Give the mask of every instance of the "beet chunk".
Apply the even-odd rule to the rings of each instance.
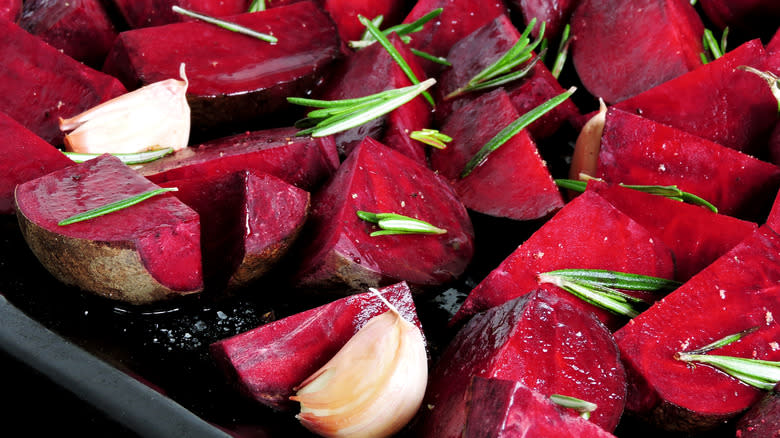
[[[59,227],[58,222],[73,215],[158,188],[112,155],[104,155],[95,159],[59,170],[19,185],[16,190],[16,210],[22,232],[30,248],[46,269],[62,282],[108,298],[135,304],[144,304],[201,291],[202,285],[199,221],[197,214],[171,195],[157,196],[127,208],[85,221]]]
[[[748,65],[762,70],[766,61],[766,54],[760,40],[751,40],[725,54],[721,57],[695,70],[661,84],[631,98],[618,103],[615,107],[682,130],[731,148],[753,154],[764,150],[768,131],[772,129],[777,119],[777,103],[765,81],[754,74],[738,69],[739,65]]]
[[[704,13],[720,30],[726,27],[757,35],[761,32],[776,32],[778,20],[780,20],[780,3],[773,0],[701,0],[701,6]]]
[[[210,347],[211,354],[218,365],[240,392],[250,398],[278,410],[291,410],[297,405],[288,398],[295,393],[293,389],[332,358],[350,338],[372,318],[387,311],[387,307],[374,293],[366,292],[339,299],[328,304],[293,315],[214,343]],[[401,315],[422,329],[409,288],[404,282],[379,289],[383,297],[396,307]]]
[[[466,426],[462,438],[506,438],[520,436],[527,438],[544,438],[553,436],[563,438],[587,438],[594,437],[607,438],[615,436],[593,423],[580,417],[571,415],[551,401],[549,397],[531,389],[518,382],[494,378],[474,377],[467,393],[467,405]]]
[[[94,68],[100,68],[118,33],[105,10],[99,0],[71,0],[64,2],[42,0],[24,1],[24,9],[18,24],[31,33],[40,37],[49,44],[61,50],[66,54]]]
[[[775,390],[766,395],[761,401],[754,405],[742,416],[737,424],[737,437],[742,438],[763,438],[780,436],[780,386],[776,386]]]
[[[339,165],[338,155],[332,137],[315,138],[307,137],[295,137],[297,129],[288,127],[249,132],[215,140],[196,146],[186,148],[171,155],[145,165],[138,172],[157,183],[173,180],[224,175],[246,169],[254,169],[270,174],[298,187],[307,190],[313,189],[334,173]]]
[[[216,17],[220,17],[239,14],[247,11],[250,1],[244,0],[222,0],[218,1],[206,0],[112,0],[127,24],[132,28],[159,26],[167,24],[195,20],[172,11],[172,6],[176,5],[189,10]]]
[[[422,424],[422,436],[447,438],[460,437],[466,422],[466,392],[473,376],[498,378],[517,381],[542,395],[563,394],[589,401],[598,405],[590,421],[610,431],[616,427],[623,411],[626,391],[625,373],[619,358],[615,342],[607,328],[589,313],[573,306],[544,290],[534,290],[526,295],[474,316],[457,334],[442,354],[429,380],[424,406],[431,405]]]
[[[59,128],[59,117],[66,118],[82,112],[102,102],[118,96],[126,92],[125,88],[116,79],[90,68],[66,55],[9,21],[0,20],[0,56],[3,60],[3,67],[0,71],[0,109],[47,142],[56,146],[62,143],[63,135]]]
[[[4,19],[12,22],[16,21],[21,13],[22,7],[22,0],[0,0],[0,19]]]
[[[193,132],[206,132],[214,128],[224,132],[230,128],[245,129],[264,117],[289,108],[287,96],[304,96],[313,89],[329,64],[340,56],[338,35],[330,18],[312,2],[302,2],[288,6],[228,17],[230,21],[279,38],[278,43],[272,44],[202,22],[180,23],[122,32],[117,39],[104,65],[104,70],[118,78],[130,89],[178,76],[180,63],[185,63],[189,84],[187,95],[192,114]]]
[[[572,61],[583,84],[594,96],[602,98],[608,103],[619,102],[702,66],[699,54],[703,51],[701,39],[704,27],[697,13],[687,0],[636,0],[632,1],[610,0],[606,1],[582,0],[572,14]]]
[[[14,212],[14,190],[16,185],[39,177],[51,172],[75,164],[56,148],[49,144],[4,113],[0,111],[0,130],[3,134],[3,141],[0,145],[0,155],[4,156],[0,163],[0,214],[9,214]]]
[[[164,187],[177,187],[176,197],[199,213],[201,224],[201,245],[206,286],[216,288],[245,286],[263,275],[285,255],[299,234],[308,215],[310,194],[270,175],[254,171],[243,171],[230,174],[184,180],[168,181],[160,185]]]
[[[677,185],[680,189],[702,197],[716,206],[721,213],[750,220],[758,220],[766,215],[780,184],[780,167],[760,160],[686,132],[613,108],[607,112],[598,161],[597,176],[613,183],[656,185]]]
[[[709,366],[689,366],[673,357],[677,352],[695,350],[723,337],[757,327],[757,331],[745,336],[739,341],[713,351],[709,354],[776,360],[780,359],[777,341],[780,337],[780,326],[775,318],[780,312],[780,236],[763,225],[757,231],[690,280],[615,333],[630,380],[626,409],[657,423],[661,428],[691,432],[703,431],[739,414],[759,400],[761,391]]]
[[[312,241],[304,250],[304,256],[299,273],[299,285],[303,287],[361,290],[368,287],[406,281],[414,288],[438,285],[454,280],[463,273],[473,254],[473,228],[466,210],[443,178],[435,174],[429,169],[368,137],[356,147],[331,180],[314,198],[312,218]],[[369,233],[378,229],[372,224],[362,220],[355,214],[359,210],[375,213],[395,213],[422,220],[448,231],[437,235],[412,234],[369,237]]]
[[[559,269],[602,269],[667,278],[674,278],[674,265],[670,249],[641,225],[620,211],[596,193],[587,191],[569,203],[535,232],[472,290],[454,317],[452,323],[461,321],[465,318],[523,295],[538,287],[537,274]],[[563,301],[568,301],[574,306],[593,311],[613,329],[625,320],[586,303],[563,290],[549,286]]]
[[[497,89],[480,97],[453,113],[442,127],[442,131],[452,137],[453,141],[445,149],[432,151],[430,160],[432,168],[450,180],[457,194],[467,208],[489,215],[520,220],[538,219],[553,213],[563,207],[564,201],[533,141],[526,130],[521,131],[488,156],[486,161],[465,178],[459,177],[467,162],[489,141],[504,128],[520,117],[504,89]]]

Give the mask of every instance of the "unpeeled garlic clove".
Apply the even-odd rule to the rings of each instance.
[[[306,428],[324,437],[387,437],[399,431],[414,417],[422,402],[427,382],[427,357],[425,343],[419,328],[403,318],[391,304],[385,303],[392,309],[373,318],[351,338],[331,360],[301,384],[291,399],[301,403],[301,412],[297,417]]]
[[[65,132],[72,131],[64,137],[65,147],[67,151],[83,153],[133,153],[170,147],[177,151],[187,146],[190,132],[190,109],[186,99],[188,81],[184,72],[184,64],[180,64],[180,80],[170,79],[153,83],[100,104],[80,114],[68,119],[60,119],[60,129]]]
[[[606,117],[607,107],[604,101],[600,98],[600,107],[598,112],[590,119],[585,123],[578,136],[572,158],[572,162],[570,168],[569,178],[577,180],[580,174],[585,174],[591,176],[595,176],[598,165],[598,157],[600,149],[602,136]]]

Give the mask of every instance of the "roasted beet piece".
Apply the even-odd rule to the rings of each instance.
[[[562,394],[586,400],[599,405],[590,420],[610,432],[616,427],[623,411],[626,391],[625,373],[614,340],[607,328],[590,313],[570,305],[547,291],[539,289],[475,316],[459,331],[444,351],[430,377],[424,405],[432,406],[422,424],[422,436],[443,438],[460,437],[466,422],[466,392],[473,376],[514,380],[543,395]]]
[[[767,59],[760,40],[751,40],[734,49],[723,56],[695,70],[661,84],[629,99],[618,103],[615,107],[691,133],[731,148],[751,153],[763,151],[767,136],[777,120],[777,103],[765,81],[756,75],[737,68],[742,65],[748,65],[762,70]]]
[[[635,0],[631,1],[611,0],[581,0],[571,17],[573,42],[571,48],[573,64],[583,84],[594,96],[602,98],[608,103],[614,103],[631,97],[701,66],[700,54],[703,50],[701,37],[704,27],[696,11],[687,0]]]
[[[210,350],[217,364],[243,395],[276,409],[291,410],[297,405],[288,398],[294,394],[294,388],[332,358],[350,338],[372,318],[387,311],[386,305],[372,292],[365,292],[340,299],[324,305],[276,321],[212,344]],[[383,297],[396,307],[401,315],[421,328],[409,288],[404,282],[379,289]]]
[[[0,155],[4,156],[0,164],[0,214],[9,214],[14,212],[14,190],[16,185],[39,177],[51,172],[75,164],[60,151],[24,127],[4,113],[0,111],[0,131],[3,135],[4,140],[0,145]]]
[[[424,166],[368,137],[356,147],[328,183],[314,198],[312,218],[313,223],[311,244],[304,249],[304,258],[297,278],[301,287],[362,290],[368,287],[406,281],[414,288],[438,285],[452,281],[461,275],[473,256],[473,231],[471,222],[466,210],[446,181]],[[394,213],[426,221],[437,227],[447,230],[445,234],[430,235],[418,234],[392,235],[370,237],[369,234],[377,229],[375,225],[360,219],[355,212],[360,210],[375,213]]]
[[[16,210],[22,232],[32,251],[50,273],[62,282],[108,298],[134,304],[145,304],[199,291],[203,288],[202,279],[198,214],[171,195],[157,196],[127,208],[88,220],[61,226],[57,223],[70,216],[142,193],[159,188],[113,156],[104,155],[95,159],[59,170],[19,185],[16,190]]]
[[[775,387],[775,390],[766,395],[763,399],[754,405],[742,416],[737,424],[737,438],[763,438],[776,437],[780,436],[780,385]]]
[[[700,196],[716,206],[721,213],[751,220],[759,220],[765,216],[780,185],[780,167],[760,160],[678,129],[614,108],[608,109],[598,160],[597,176],[614,183],[653,185],[677,185],[680,189]]]
[[[230,174],[184,180],[168,181],[160,185],[164,187],[177,187],[176,196],[199,214],[201,223],[201,247],[206,286],[215,288],[244,286],[262,276],[285,255],[303,227],[309,211],[309,193],[268,174],[248,170]]]
[[[571,14],[581,0],[507,0],[506,3],[513,9],[521,13],[523,18],[523,22],[527,24],[535,17],[539,23],[546,22],[545,35],[549,40],[556,40],[562,33],[565,25],[569,22]],[[532,35],[538,36],[539,26],[532,31]]]
[[[749,32],[753,35],[757,35],[761,32],[776,32],[780,18],[780,3],[774,0],[701,0],[701,6],[704,13],[720,30],[726,27],[740,31]]]
[[[313,189],[333,174],[339,165],[338,155],[332,137],[315,138],[294,136],[297,131],[293,128],[277,128],[268,130],[249,132],[211,141],[198,146],[190,147],[151,163],[144,165],[138,172],[157,183],[173,180],[215,176],[248,169],[258,170],[270,174],[298,187],[308,190]]]
[[[442,131],[454,139],[445,149],[432,151],[430,160],[432,168],[450,180],[457,194],[467,208],[485,214],[519,220],[528,220],[542,218],[560,209],[564,204],[562,197],[537,149],[535,144],[526,130],[521,131],[488,156],[486,161],[465,178],[459,177],[467,162],[492,138],[520,116],[504,90],[498,89],[481,96],[452,114],[442,127]]]
[[[761,391],[709,366],[690,366],[674,358],[677,352],[695,350],[727,336],[758,327],[757,331],[743,337],[740,341],[712,351],[708,354],[775,360],[780,359],[780,351],[776,343],[780,336],[780,325],[774,318],[780,311],[780,237],[765,225],[680,287],[615,333],[629,377],[629,392],[626,408],[666,429],[693,432],[705,430],[741,413],[761,398]]]
[[[229,17],[229,20],[261,32],[278,36],[279,42],[273,44],[202,22],[180,23],[122,32],[116,41],[104,65],[104,70],[118,78],[130,89],[162,80],[178,77],[180,64],[185,62],[189,85],[187,95],[190,104],[194,133],[206,132],[212,129],[223,131],[237,127],[244,129],[258,123],[264,117],[289,108],[287,96],[302,96],[308,94],[321,78],[326,67],[340,56],[339,39],[332,21],[324,12],[311,2],[302,2],[287,6]]]
[[[390,89],[413,85],[398,64],[380,44],[375,43],[350,55],[333,74],[333,79],[323,87],[321,99],[332,100],[362,97]],[[367,136],[378,139],[388,146],[421,163],[426,164],[426,146],[408,137],[411,132],[429,127],[431,119],[431,107],[421,95],[390,113],[360,126],[335,135],[336,143],[340,153],[345,156]],[[406,46],[393,34],[388,38],[420,80],[426,79],[415,57]]]
[[[14,22],[17,20],[21,13],[22,7],[22,0],[0,0],[0,19],[3,19]]]
[[[507,438],[520,436],[526,438],[566,437],[575,438],[588,438],[592,437],[607,438],[614,436],[597,425],[577,416],[572,415],[553,403],[549,397],[531,389],[518,382],[494,378],[474,377],[466,395],[467,411],[463,438]]]
[[[132,28],[157,26],[184,21],[192,21],[193,19],[172,11],[172,6],[176,5],[197,12],[217,17],[240,14],[247,11],[250,1],[246,0],[222,0],[218,1],[204,0],[112,0],[127,24]]]
[[[54,145],[60,145],[64,136],[59,129],[59,117],[67,118],[126,92],[125,88],[116,79],[90,68],[66,55],[9,21],[0,20],[0,56],[3,60],[3,67],[0,71],[0,109],[47,142]]]
[[[642,226],[594,192],[587,191],[570,202],[540,228],[472,290],[454,317],[452,323],[458,322],[476,313],[501,304],[538,288],[537,274],[559,269],[603,269],[672,279],[674,275],[674,264],[670,249]],[[576,306],[593,311],[613,329],[625,320],[587,304],[565,291],[549,286],[562,298]]]
[[[24,9],[19,22],[20,26],[66,54],[95,68],[100,68],[117,35],[117,31],[99,0],[70,0],[66,2],[43,0],[24,1]]]
[[[758,228],[757,224],[720,214],[716,214],[702,207],[684,203],[661,196],[650,194],[608,183],[593,180],[588,183],[588,190],[594,191],[643,226],[652,234],[661,239],[673,252],[675,264],[675,280],[686,281],[742,241]]]
[[[517,42],[521,34],[505,15],[500,15],[453,45],[446,57],[452,63],[452,67],[441,73],[439,84],[436,88],[437,96],[436,119],[442,123],[454,111],[466,105],[485,92],[471,92],[454,98],[444,99],[447,95],[468,83],[474,76],[499,59]],[[565,91],[542,63],[537,63],[525,77],[504,86],[518,112],[523,114]],[[578,108],[568,99],[563,103],[529,126],[529,130],[534,138],[548,137],[557,131],[565,121],[575,118],[579,113]]]

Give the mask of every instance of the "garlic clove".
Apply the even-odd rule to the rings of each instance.
[[[184,64],[180,64],[180,80],[170,79],[153,83],[100,104],[76,116],[66,119],[60,119],[60,130],[65,131],[73,131],[65,136],[65,147],[67,151],[83,153],[133,153],[170,147],[177,151],[187,146],[190,132],[190,109],[186,99],[188,81],[184,72]]]
[[[399,431],[413,418],[421,405],[427,383],[427,356],[424,339],[417,326],[406,320],[388,303],[392,309],[373,318],[351,338],[331,360],[301,384],[291,399],[301,403],[301,412],[297,417],[304,427],[324,437],[387,437]]]
[[[569,179],[578,179],[581,173],[591,176],[595,176],[598,165],[598,157],[600,149],[602,136],[606,117],[607,107],[604,101],[600,98],[600,107],[598,112],[590,119],[585,124],[581,130],[577,138],[570,168]]]

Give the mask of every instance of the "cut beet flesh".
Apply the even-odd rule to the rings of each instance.
[[[562,394],[586,400],[599,405],[590,420],[610,432],[616,427],[623,411],[626,389],[625,373],[613,338],[607,328],[589,313],[573,306],[544,290],[536,290],[531,293],[474,316],[456,335],[442,354],[436,367],[430,377],[424,404],[433,407],[426,411],[421,437],[460,437],[466,420],[466,392],[473,376],[514,380],[543,395]]]
[[[703,52],[701,36],[704,30],[701,20],[688,0],[635,0],[631,1],[609,0],[581,0],[571,17],[573,42],[571,48],[573,63],[583,84],[594,96],[602,98],[608,103],[619,102],[688,72],[702,65],[699,54]]]
[[[759,227],[755,223],[741,220],[728,216],[714,213],[705,208],[676,201],[668,198],[593,180],[588,183],[588,189],[596,192],[614,206],[646,228],[649,232],[662,240],[673,252],[675,263],[675,280],[686,281],[739,243],[755,231]]]
[[[597,176],[607,181],[615,183],[650,185],[677,185],[680,189],[694,194],[714,204],[721,213],[750,220],[758,220],[766,215],[780,184],[780,167],[757,159],[686,132],[614,108],[608,110],[599,154]]]
[[[494,378],[474,377],[466,395],[467,411],[463,438],[503,438],[518,437],[531,438],[560,437],[580,438],[595,437],[607,438],[615,436],[589,421],[569,413],[552,402],[549,397],[531,389],[518,382]]]
[[[515,10],[519,11],[522,15],[524,24],[528,24],[532,19],[536,18],[538,23],[544,22],[546,23],[544,36],[549,40],[554,41],[560,37],[565,25],[570,21],[570,17],[580,0],[509,0],[505,2]],[[532,30],[532,35],[538,36],[539,30],[539,25]]]
[[[22,0],[0,0],[0,19],[4,19],[13,22],[17,20],[21,13],[22,5]]]
[[[309,207],[309,193],[270,175],[248,170],[231,174],[184,180],[168,181],[160,185],[164,187],[177,187],[176,197],[195,210],[200,215],[201,229],[201,247],[206,286],[218,288],[244,286],[262,276],[283,257],[297,237],[308,215]]]
[[[0,163],[0,214],[9,214],[14,212],[14,190],[16,185],[39,177],[51,172],[75,164],[60,151],[40,138],[4,113],[0,111],[0,130],[3,134],[3,141],[0,145],[0,154],[4,158]]]
[[[295,393],[293,389],[332,358],[350,338],[372,318],[388,311],[387,307],[374,293],[365,292],[340,299],[324,305],[276,321],[212,344],[210,350],[217,364],[226,374],[230,380],[245,396],[276,409],[291,410],[297,405],[288,398]],[[382,296],[395,306],[404,318],[415,323],[422,330],[408,286],[403,282],[380,289]]]
[[[701,272],[615,333],[630,380],[627,409],[656,422],[663,428],[693,432],[713,427],[745,410],[760,398],[762,392],[708,366],[689,366],[673,357],[677,352],[695,350],[726,336],[757,327],[757,331],[743,337],[740,341],[707,353],[778,361],[780,357],[777,341],[780,337],[780,325],[775,319],[780,309],[780,236],[764,226]]]
[[[724,56],[693,71],[659,85],[625,101],[618,103],[615,107],[685,131],[731,148],[751,153],[763,150],[769,130],[773,128],[777,118],[777,103],[765,81],[756,75],[736,68],[744,64],[763,70],[767,56],[759,40],[752,40],[728,52]]]
[[[66,54],[95,68],[100,68],[118,33],[104,8],[99,0],[74,0],[66,2],[61,2],[45,0],[24,1],[24,9],[19,22],[20,26]]]
[[[224,175],[247,169],[252,169],[268,173],[300,188],[307,190],[313,189],[333,174],[340,164],[333,137],[316,138],[295,136],[297,129],[289,127],[250,132],[211,141],[198,146],[188,147],[169,156],[145,165],[138,172],[157,183],[174,180]]]
[[[438,85],[435,90],[437,94],[435,115],[439,122],[443,122],[453,113],[485,92],[470,92],[455,98],[445,99],[444,97],[466,84],[476,75],[503,56],[518,40],[521,35],[506,15],[500,15],[455,43],[447,54],[447,59],[453,65],[441,73]],[[523,114],[565,91],[542,63],[537,63],[525,77],[504,86],[518,112]],[[542,138],[552,135],[566,120],[576,117],[579,111],[571,101],[567,100],[530,125],[529,130],[534,138]]]
[[[471,291],[453,319],[454,324],[476,313],[504,303],[538,288],[537,274],[559,269],[602,269],[667,278],[674,278],[674,266],[671,250],[656,237],[627,215],[621,212],[598,194],[587,191],[569,203],[534,233]],[[576,306],[593,311],[612,328],[623,323],[623,319],[587,304],[565,291],[549,286],[558,296]]]
[[[333,23],[325,13],[311,2],[303,2],[260,12],[231,16],[229,20],[260,32],[277,35],[279,43],[273,44],[202,22],[180,23],[128,31],[120,33],[107,59],[103,70],[119,78],[130,89],[167,79],[179,77],[180,64],[184,62],[189,80],[187,96],[191,109],[194,132],[207,131],[212,128],[242,127],[290,107],[286,97],[307,95],[322,77],[325,67],[340,56],[340,42]]]
[[[416,2],[413,8],[403,21],[405,23],[410,23],[437,8],[443,8],[441,15],[424,26],[421,31],[410,34],[412,47],[435,56],[446,57],[449,50],[456,42],[500,15],[508,13],[508,10],[502,1],[492,1],[476,2],[468,0],[421,0]],[[441,71],[443,66],[429,61],[425,61],[420,64],[429,75]]]
[[[445,149],[432,151],[430,159],[431,167],[449,180],[466,208],[485,214],[519,220],[528,220],[542,218],[560,209],[564,204],[562,197],[537,149],[535,144],[526,130],[521,131],[488,156],[486,161],[465,178],[459,177],[467,162],[492,138],[520,116],[502,88],[481,96],[452,114],[442,127],[442,131],[454,139]]]
[[[766,225],[773,229],[775,232],[780,233],[780,196],[776,196],[769,214],[766,223]]]
[[[126,92],[125,88],[114,78],[92,69],[66,55],[9,21],[0,20],[0,56],[3,60],[3,67],[0,71],[0,109],[47,142],[56,146],[62,143],[63,135],[59,128],[59,117],[66,118],[82,112],[104,101],[118,96]]]
[[[132,28],[157,26],[184,21],[193,21],[194,19],[173,11],[172,7],[176,5],[189,10],[216,17],[239,14],[248,11],[249,0],[222,0],[218,1],[206,0],[112,0],[127,24]]]
[[[158,196],[124,209],[85,221],[59,227],[58,222],[73,215],[158,188],[115,157],[104,155],[98,158],[60,170],[19,185],[16,191],[16,205],[20,226],[28,244],[41,263],[60,281],[109,298],[135,304],[143,304],[200,291],[202,286],[199,220],[195,212],[171,195]]]
[[[321,98],[327,100],[335,100],[361,97],[391,89],[413,85],[398,64],[380,44],[374,44],[349,55],[333,74],[333,79],[323,87]],[[384,144],[423,164],[426,163],[426,146],[408,137],[411,132],[429,127],[431,119],[431,107],[421,95],[385,116],[373,120],[360,126],[335,135],[336,143],[340,153],[345,156],[367,136],[377,139],[381,139]],[[407,45],[402,43],[394,33],[388,38],[420,80],[426,79],[415,57],[409,50]]]
[[[762,400],[754,405],[742,416],[737,424],[737,438],[767,438],[780,436],[780,391],[780,387],[775,387],[775,390],[764,396]]]
[[[362,290],[368,287],[406,281],[413,287],[434,286],[452,281],[463,273],[473,254],[473,228],[466,210],[446,181],[427,168],[370,138],[366,138],[347,158],[335,175],[313,200],[312,226],[312,241],[304,250],[304,256],[298,279],[302,287]],[[391,235],[370,237],[369,233],[377,230],[375,225],[360,219],[355,213],[359,210],[375,213],[394,213],[426,221],[437,227],[447,230],[446,234],[417,234]]]

